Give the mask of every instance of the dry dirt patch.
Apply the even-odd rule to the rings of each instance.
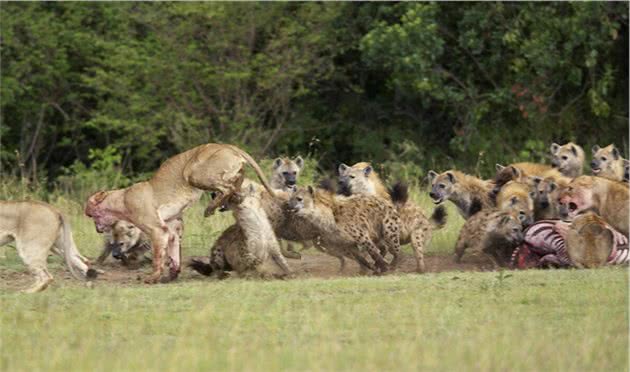
[[[317,252],[303,252],[301,260],[289,259],[289,264],[294,271],[297,278],[326,278],[360,276],[359,267],[354,261],[346,260],[346,266],[344,272],[339,272],[339,262],[336,258]],[[152,271],[149,263],[138,269],[130,269],[121,265],[117,262],[109,261],[96,268],[104,270],[95,281],[94,285],[137,286],[145,286],[142,279]],[[467,263],[456,264],[453,260],[451,255],[431,255],[425,257],[427,272],[434,273],[448,271],[480,271],[484,269],[477,264]],[[16,269],[0,269],[0,290],[17,290],[28,287],[32,280],[31,276],[25,268],[21,271]],[[55,279],[52,286],[79,284],[64,267],[51,268],[50,270]],[[404,254],[402,262],[398,270],[389,274],[415,273],[415,261],[412,255]],[[185,266],[177,282],[207,280],[213,280],[198,274]],[[192,258],[207,260],[205,256],[191,256],[184,260],[185,264]]]

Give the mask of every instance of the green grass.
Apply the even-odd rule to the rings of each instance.
[[[445,370],[628,370],[627,270],[615,268],[586,271],[534,271],[513,273],[509,276],[493,273],[451,273],[324,280],[300,280],[267,282],[238,280],[177,283],[152,287],[122,288],[104,286],[91,290],[83,287],[53,288],[37,295],[2,293],[1,368],[7,371],[38,370],[257,370],[416,370],[421,368]]]
[[[284,281],[208,280],[190,280],[155,286],[120,286],[103,283],[90,290],[76,281],[56,281],[47,291],[34,295],[19,294],[12,288],[0,288],[0,371],[66,370],[325,370],[584,370],[628,371],[628,274],[626,268],[606,268],[596,270],[571,270],[514,272],[450,273],[330,279],[301,279]],[[186,212],[184,255],[204,255],[217,235],[233,221],[228,214],[202,219],[203,205],[198,205]],[[97,256],[102,242],[91,221],[81,215],[81,204],[58,197],[54,202],[70,218],[78,248],[89,257]],[[449,205],[450,220],[446,228],[436,234],[428,252],[435,254],[451,253],[462,220]],[[10,252],[5,259],[0,259],[0,272],[25,271],[15,253]],[[428,213],[434,208],[425,196],[413,194]],[[60,266],[60,259],[51,259],[51,267]]]

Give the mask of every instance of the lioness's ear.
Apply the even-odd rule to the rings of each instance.
[[[363,171],[365,176],[369,176],[373,169],[371,166],[367,166]]]
[[[595,154],[600,150],[600,147],[598,145],[594,145],[592,148],[592,153]]]
[[[349,168],[346,164],[342,163],[338,166],[338,171],[339,175],[344,175],[345,173]]]
[[[277,169],[279,167],[283,164],[283,160],[282,158],[278,158],[274,160],[273,165],[273,169]]]
[[[614,159],[617,160],[620,158],[620,153],[618,149],[613,145],[612,154]]]
[[[556,143],[552,143],[550,147],[550,149],[551,153],[555,155],[558,151],[560,147],[561,146]]]
[[[428,178],[431,183],[438,175],[435,171],[431,170],[428,173]]]
[[[554,182],[550,182],[549,186],[550,190],[550,191],[554,191],[557,187],[557,184]]]
[[[575,157],[576,156],[577,158],[578,154],[578,151],[576,147],[572,145],[571,146],[570,148],[571,150]]]
[[[506,167],[502,165],[497,163],[496,165],[495,163],[495,167],[497,171],[501,171]]]
[[[91,196],[89,199],[89,200],[93,200],[94,204],[100,204],[107,196],[107,192],[105,191],[99,191]]]
[[[517,204],[518,200],[519,199],[515,196],[513,196],[510,200],[510,205],[514,205]]]
[[[314,191],[313,187],[309,185],[307,188],[308,192],[312,195],[314,195]]]
[[[294,160],[298,168],[302,169],[304,165],[304,161],[302,157],[300,156],[299,156],[294,159]]]
[[[456,178],[453,173],[449,172],[446,173],[446,174],[448,178],[451,183],[456,183]]]

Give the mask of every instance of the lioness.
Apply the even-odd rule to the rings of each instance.
[[[146,284],[172,280],[177,277],[181,269],[181,257],[179,241],[176,230],[176,225],[184,210],[201,197],[203,191],[213,191],[215,196],[206,210],[206,215],[211,214],[217,208],[224,205],[231,196],[239,190],[244,178],[244,165],[249,163],[271,196],[275,196],[258,164],[244,151],[234,146],[225,144],[205,144],[177,155],[165,161],[149,181],[140,182],[123,189],[98,192],[90,196],[86,204],[85,214],[93,219],[98,232],[108,231],[116,220],[124,220],[132,223],[145,233],[151,239],[153,256],[153,273],[145,280]],[[162,278],[166,264],[168,268],[168,276]],[[169,260],[163,260],[166,253]]]
[[[21,259],[35,278],[35,283],[23,292],[32,293],[44,290],[53,280],[52,275],[48,272],[46,262],[51,249],[56,253],[63,257],[72,275],[81,280],[91,279],[97,277],[97,272],[89,267],[88,260],[79,253],[74,242],[69,224],[59,211],[47,204],[41,202],[27,201],[0,201],[0,246],[15,241],[17,251]]]

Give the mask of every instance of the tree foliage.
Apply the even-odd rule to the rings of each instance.
[[[166,157],[204,142],[233,142],[259,156],[274,156],[286,153],[316,154],[324,169],[339,161],[369,160],[386,164],[407,177],[419,177],[429,167],[457,167],[483,172],[496,163],[529,158],[542,159],[548,143],[572,140],[585,145],[615,143],[627,152],[628,104],[628,4],[596,2],[556,3],[470,3],[3,3],[0,8],[1,58],[0,162],[3,174],[18,174],[33,180],[52,179],[99,165],[97,159],[115,159],[115,168],[132,178],[156,168]]]

